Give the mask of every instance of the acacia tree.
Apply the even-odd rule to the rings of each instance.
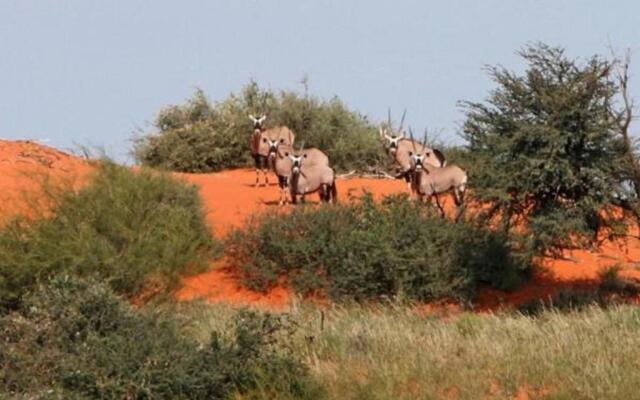
[[[613,207],[626,193],[622,179],[624,166],[624,143],[619,132],[619,121],[612,117],[612,106],[619,91],[614,74],[614,63],[596,55],[581,62],[567,57],[562,49],[536,43],[518,52],[528,66],[523,74],[514,73],[500,66],[489,67],[489,75],[498,84],[485,102],[463,102],[467,119],[462,129],[474,162],[470,167],[470,177],[476,198],[493,206],[484,214],[488,218],[498,217],[506,230],[512,229],[515,221],[529,227],[532,249],[542,252],[591,243],[598,238],[598,232],[605,228],[609,234],[621,233],[625,225]]]

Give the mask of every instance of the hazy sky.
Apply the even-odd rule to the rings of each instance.
[[[385,119],[388,106],[398,114],[407,107],[407,121],[419,130],[426,126],[443,132],[442,139],[458,143],[457,133],[462,117],[456,101],[483,99],[492,86],[482,66],[499,63],[518,71],[522,66],[514,51],[532,41],[565,46],[572,57],[606,53],[609,40],[618,48],[640,48],[640,1],[510,1],[346,1],[240,1],[60,1],[0,0],[0,138],[48,139],[50,145],[70,149],[76,144],[104,147],[110,155],[126,161],[132,132],[140,128],[148,131],[160,107],[181,102],[200,86],[212,100],[223,98],[252,79],[265,87],[301,89],[300,80],[307,73],[311,92],[326,98],[338,94],[347,104],[377,120]],[[631,68],[634,74],[633,93],[640,99],[640,53]]]

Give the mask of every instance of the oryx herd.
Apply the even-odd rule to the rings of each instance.
[[[259,118],[249,115],[254,127],[250,142],[250,150],[255,162],[256,174],[255,186],[260,185],[260,174],[263,174],[264,185],[268,184],[268,170],[272,170],[277,175],[280,192],[279,205],[287,203],[287,192],[289,192],[292,204],[296,204],[299,196],[303,202],[307,194],[318,192],[322,202],[337,202],[336,174],[330,165],[328,156],[317,148],[304,148],[304,141],[298,149],[294,149],[295,135],[288,127],[281,126],[265,128],[266,114],[262,114]],[[380,137],[387,153],[399,167],[400,172],[395,178],[406,180],[410,194],[415,195],[418,200],[429,203],[434,196],[440,211],[444,213],[437,195],[452,191],[456,205],[462,204],[467,183],[467,173],[457,165],[448,165],[442,152],[427,145],[426,131],[422,142],[416,141],[409,127],[410,137],[406,137],[403,127],[406,111],[403,115],[398,129],[392,128],[390,113],[387,122],[379,127]]]

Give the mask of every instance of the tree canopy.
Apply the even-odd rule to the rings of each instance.
[[[613,233],[623,225],[612,205],[626,193],[622,176],[623,143],[617,130],[618,125],[611,111],[619,90],[613,75],[614,62],[595,56],[582,61],[569,58],[563,49],[536,43],[518,52],[527,64],[526,72],[519,74],[498,66],[488,67],[489,74],[497,85],[485,102],[463,102],[466,118],[463,130],[472,162],[469,167],[475,195],[479,200],[492,204],[487,217],[498,217],[506,229],[511,229],[515,223],[525,223],[532,231],[530,246],[539,251],[584,244],[595,239],[602,227]]]

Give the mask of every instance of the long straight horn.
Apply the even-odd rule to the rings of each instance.
[[[422,145],[425,147],[427,147],[428,133],[428,131],[426,127],[424,131],[423,141]]]
[[[415,155],[417,152],[417,150],[413,134],[412,129],[413,128],[409,127],[410,136],[413,149]]]
[[[406,112],[407,111],[406,108],[405,109],[402,116],[398,132],[399,135],[402,134],[403,125],[405,120]]]

